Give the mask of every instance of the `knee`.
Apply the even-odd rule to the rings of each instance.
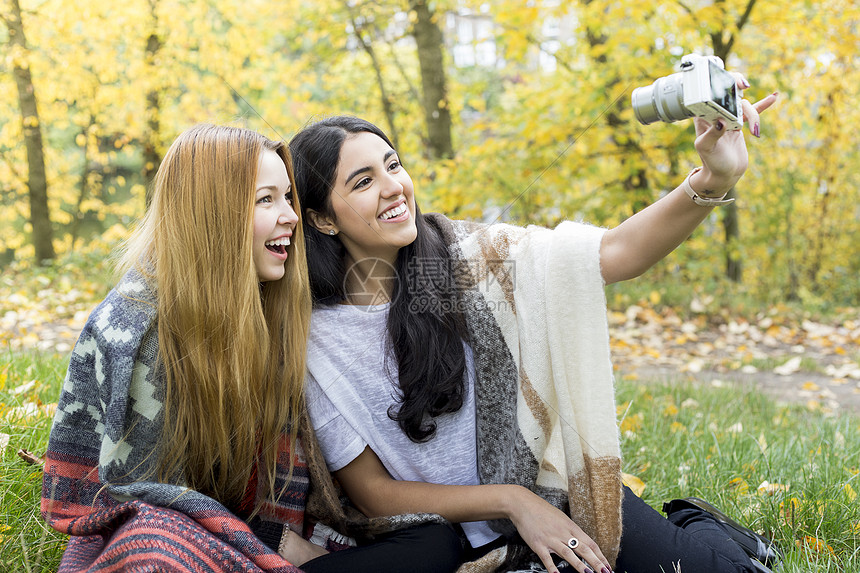
[[[424,554],[416,558],[414,562],[417,566],[416,573],[435,573],[441,571],[454,571],[462,564],[463,552],[463,547],[459,534],[448,524],[426,524],[414,528],[412,534],[420,539],[420,545],[424,550]],[[427,566],[421,566],[422,562]]]

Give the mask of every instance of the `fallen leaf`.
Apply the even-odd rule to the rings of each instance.
[[[737,477],[729,481],[728,487],[734,490],[739,494],[742,495],[747,493],[749,488],[748,483],[743,478]]]
[[[646,485],[641,479],[631,474],[623,473],[622,471],[622,480],[624,484],[628,487],[639,497],[641,497],[645,489]]]
[[[795,356],[780,366],[776,367],[773,371],[777,374],[783,376],[789,376],[797,372],[800,368],[802,357],[798,356]]]
[[[787,500],[780,502],[779,506],[781,514],[785,517],[786,521],[793,524],[795,521],[795,517],[800,508],[800,501],[797,497],[792,497]]]
[[[804,536],[803,540],[797,540],[797,545],[802,548],[805,547],[819,554],[826,553],[834,557],[835,554],[831,546],[822,540],[811,536]]]
[[[44,466],[44,459],[39,457],[25,449],[19,449],[16,454],[29,464]]]
[[[19,395],[29,391],[35,388],[36,384],[35,380],[28,382],[17,387],[11,390],[10,389],[10,394],[15,395]]]
[[[757,489],[758,493],[763,493],[774,494],[778,492],[785,491],[789,491],[789,486],[777,483],[772,484],[766,480],[759,485]]]

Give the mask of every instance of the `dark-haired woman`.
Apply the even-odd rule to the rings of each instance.
[[[697,120],[697,147],[703,163],[673,192],[611,231],[567,221],[554,230],[456,222],[437,215],[422,215],[416,204],[413,184],[387,136],[375,126],[355,117],[332,117],[306,127],[290,142],[302,204],[314,307],[308,353],[307,404],[327,463],[353,504],[368,516],[432,511],[461,526],[467,541],[467,559],[480,559],[481,570],[512,570],[536,556],[550,573],[558,570],[553,558],[566,560],[576,571],[670,571],[680,563],[684,573],[755,571],[753,563],[720,523],[693,511],[666,520],[620,485],[620,457],[603,290],[605,284],[638,276],[686,238],[744,173],[748,160],[742,134]],[[776,98],[771,95],[754,106],[744,101],[745,116],[752,126]]]

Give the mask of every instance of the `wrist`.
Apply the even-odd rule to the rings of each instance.
[[[689,178],[689,184],[696,194],[704,198],[722,198],[733,188],[737,181],[735,178],[728,179],[714,176],[707,168],[703,166],[691,174]]]
[[[735,199],[725,199],[725,195],[729,192],[727,191],[721,195],[705,195],[696,191],[691,184],[691,180],[703,170],[703,167],[697,167],[689,173],[679,188],[685,192],[696,205],[707,207],[713,207],[732,203]]]
[[[526,503],[525,497],[533,492],[522,486],[511,484],[504,484],[499,493],[501,494],[499,508],[506,518],[512,521],[516,521],[517,512],[522,510]]]

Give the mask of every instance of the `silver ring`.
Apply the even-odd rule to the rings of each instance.
[[[567,545],[570,549],[574,549],[578,547],[579,543],[580,543],[578,539],[574,537],[572,537],[567,541]]]

